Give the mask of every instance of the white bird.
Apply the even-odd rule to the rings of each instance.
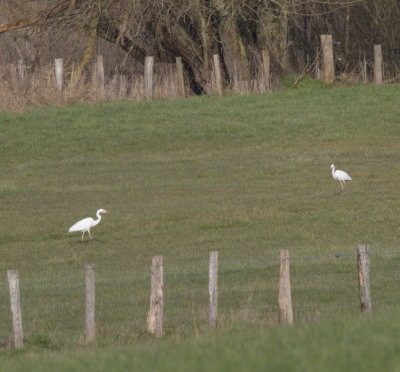
[[[92,237],[90,233],[90,229],[100,223],[102,217],[101,214],[104,213],[111,213],[111,212],[104,209],[98,209],[96,213],[97,218],[96,220],[91,217],[88,217],[81,220],[72,225],[69,229],[68,232],[82,232],[82,242],[83,242],[84,235],[87,231],[89,235],[92,240]]]
[[[334,180],[338,180],[339,181],[342,188],[341,192],[342,191],[344,190],[344,186],[346,181],[352,181],[352,179],[349,175],[349,174],[344,171],[340,170],[335,170],[335,166],[333,163],[331,166],[332,172],[332,176]]]

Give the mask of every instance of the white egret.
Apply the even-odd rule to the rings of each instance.
[[[96,220],[91,217],[88,217],[81,220],[72,225],[69,229],[68,232],[82,232],[82,242],[83,242],[84,235],[87,231],[89,235],[92,240],[92,237],[90,233],[90,229],[100,223],[102,217],[101,214],[104,213],[111,213],[111,212],[104,209],[98,209],[96,213],[97,218]]]
[[[352,179],[349,175],[349,174],[344,171],[340,170],[335,170],[335,166],[333,163],[331,166],[332,172],[332,176],[334,180],[338,180],[339,181],[342,188],[341,192],[342,191],[344,190],[344,186],[346,181],[352,181]]]

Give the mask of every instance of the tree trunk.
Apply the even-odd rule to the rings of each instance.
[[[219,25],[218,29],[223,51],[224,62],[231,82],[245,81],[249,81],[249,71],[247,57],[241,36],[237,33],[236,22],[235,17],[229,16],[222,19]]]
[[[216,0],[214,4],[217,10],[217,15],[219,18],[218,30],[219,38],[221,43],[224,63],[231,83],[242,81],[248,81],[250,76],[249,71],[249,67],[247,55],[241,35],[238,31],[237,26],[237,19],[236,12],[228,8],[229,2],[221,0]]]
[[[288,14],[286,8],[282,8],[280,12],[275,12],[270,8],[264,7],[259,9],[260,22],[257,28],[257,33],[258,47],[263,50],[265,49],[269,50],[273,61],[278,64],[280,70],[286,73],[292,70],[290,66],[288,48],[289,48],[288,35]]]

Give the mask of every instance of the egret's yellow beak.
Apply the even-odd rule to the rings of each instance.
[[[105,210],[104,214],[105,213],[111,213],[111,211]]]

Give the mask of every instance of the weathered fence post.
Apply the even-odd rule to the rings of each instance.
[[[280,323],[289,324],[293,324],[293,316],[291,294],[290,276],[289,261],[289,250],[280,250],[280,269],[279,292],[279,297],[278,301],[279,305],[279,317]]]
[[[233,62],[233,70],[232,74],[233,86],[233,90],[236,92],[240,93],[240,88],[239,83],[240,79],[239,75],[239,71],[238,71],[236,59],[234,59]]]
[[[121,97],[123,98],[127,96],[127,90],[128,92],[127,85],[127,79],[125,75],[119,75],[119,97]]]
[[[367,64],[365,52],[364,52],[363,56],[362,67],[362,77],[363,81],[365,84],[368,83],[368,79]]]
[[[358,268],[359,289],[359,293],[361,306],[361,311],[364,313],[368,313],[372,311],[371,305],[371,301],[369,279],[369,270],[370,266],[369,255],[369,247],[366,243],[365,245],[360,245],[357,250]]]
[[[218,54],[214,54],[213,57],[213,70],[214,74],[215,88],[218,94],[221,95],[222,95],[222,78],[220,62],[219,56]]]
[[[374,81],[376,85],[382,85],[383,81],[383,67],[382,50],[381,45],[374,45]]]
[[[95,88],[100,90],[100,95],[103,99],[105,92],[105,80],[104,63],[103,56],[98,54],[95,67],[95,74],[94,78]]]
[[[151,286],[150,307],[147,320],[147,327],[148,331],[158,337],[162,336],[163,330],[163,306],[164,302],[163,291],[163,256],[156,256],[152,258],[151,277]]]
[[[58,58],[56,59],[55,60],[55,72],[56,84],[59,91],[62,92],[63,90],[63,60],[62,58]]]
[[[146,56],[145,59],[144,79],[145,91],[145,95],[146,99],[150,100],[153,99],[154,90],[153,77],[154,57],[152,56]]]
[[[261,92],[264,92],[270,89],[270,54],[268,50],[262,50],[261,53],[261,83],[260,81]]]
[[[22,59],[18,59],[17,69],[19,78],[21,80],[25,79],[24,78],[24,71],[25,73],[24,67],[24,63]]]
[[[218,297],[218,251],[210,252],[209,265],[209,326],[215,328],[217,324],[217,319]]]
[[[7,275],[9,286],[10,298],[12,317],[13,322],[14,340],[14,346],[16,349],[23,348],[23,335],[22,320],[20,298],[18,270],[8,270]]]
[[[320,67],[321,63],[319,59],[320,52],[318,49],[315,65],[315,79],[319,80],[323,79],[322,78],[321,68]]]
[[[118,82],[118,74],[113,74],[109,82],[108,87],[108,95],[113,99],[117,98],[118,94],[117,92]]]
[[[85,267],[85,291],[86,295],[85,308],[85,342],[88,343],[93,342],[96,336],[95,311],[95,283],[94,264],[86,264]]]
[[[321,35],[322,52],[323,58],[323,81],[327,83],[333,83],[334,79],[334,65],[333,50],[332,35]]]
[[[182,61],[181,57],[176,57],[176,76],[178,88],[178,95],[184,97],[185,97],[185,91],[183,67]]]

